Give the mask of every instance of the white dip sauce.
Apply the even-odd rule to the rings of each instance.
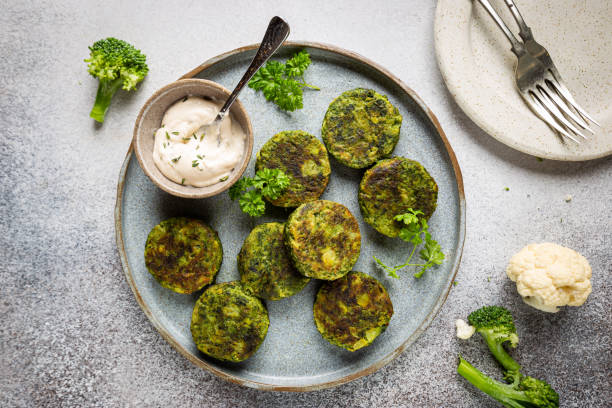
[[[246,135],[240,125],[228,114],[222,121],[219,128],[219,134],[203,134],[201,127],[213,121],[222,105],[200,97],[190,96],[185,100],[181,100],[175,103],[166,111],[162,120],[162,127],[156,131],[153,158],[157,167],[167,178],[179,184],[190,185],[196,187],[205,187],[226,180],[242,158],[246,139]]]

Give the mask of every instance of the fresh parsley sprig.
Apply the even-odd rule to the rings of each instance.
[[[315,86],[307,84],[304,79],[304,74],[306,70],[311,63],[310,56],[305,49],[296,54],[284,64],[275,60],[268,61],[264,67],[260,68],[248,83],[249,87],[257,91],[261,91],[267,100],[275,103],[281,110],[292,111],[303,108],[303,88],[305,87],[316,90],[320,89]]]
[[[375,256],[373,256],[374,260],[392,277],[399,278],[397,272],[402,269],[409,266],[418,267],[418,271],[413,276],[419,279],[431,267],[442,264],[445,257],[440,245],[434,240],[428,230],[428,225],[426,220],[422,218],[423,212],[418,210],[408,209],[408,212],[395,216],[394,219],[404,224],[399,233],[399,238],[414,245],[413,248],[404,264],[392,267],[388,266]],[[424,263],[410,263],[419,245],[423,244],[424,241],[424,245],[419,254]]]
[[[264,196],[273,200],[278,198],[290,184],[290,179],[284,172],[278,169],[264,169],[257,171],[254,178],[244,177],[239,180],[229,189],[229,195],[232,200],[238,200],[241,210],[245,213],[253,217],[257,217],[262,216],[265,212],[265,203],[263,199]]]

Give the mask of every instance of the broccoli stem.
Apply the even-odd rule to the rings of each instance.
[[[521,367],[507,352],[503,346],[503,342],[500,343],[499,340],[494,333],[490,333],[490,332],[486,330],[481,331],[490,351],[496,359],[512,377],[520,371]]]
[[[107,111],[113,96],[121,86],[122,80],[120,77],[113,80],[100,80],[94,105],[90,113],[90,117],[103,124],[106,111]]]
[[[462,376],[474,386],[498,401],[506,407],[515,408],[523,408],[532,406],[530,399],[526,396],[524,392],[516,390],[513,385],[504,384],[494,380],[484,374],[460,356],[460,362],[457,369],[458,373]]]

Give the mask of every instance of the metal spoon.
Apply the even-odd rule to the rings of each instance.
[[[224,104],[215,118],[211,123],[202,126],[201,130],[208,135],[213,134],[217,134],[218,143],[220,143],[220,126],[221,122],[228,112],[231,106],[243,88],[257,71],[274,53],[288,37],[290,30],[289,26],[284,20],[277,16],[271,19],[260,46],[250,65],[241,79]]]

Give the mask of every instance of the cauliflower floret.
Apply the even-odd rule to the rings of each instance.
[[[461,319],[457,319],[455,323],[456,325],[456,336],[461,339],[466,340],[470,338],[475,332],[475,327],[468,324],[468,323]]]
[[[509,278],[515,282],[519,293],[527,304],[542,311],[554,313],[558,311],[558,306],[579,306],[584,303],[592,290],[590,280],[592,273],[589,263],[582,255],[571,249],[552,243],[540,243],[526,246],[511,258],[506,271]]]

